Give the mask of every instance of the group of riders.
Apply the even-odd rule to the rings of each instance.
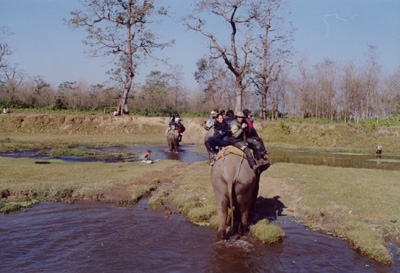
[[[210,118],[206,123],[204,128],[207,130],[214,130],[213,136],[209,137],[205,140],[205,146],[212,156],[210,160],[210,166],[214,166],[218,151],[223,147],[232,145],[240,149],[245,154],[249,164],[252,169],[255,170],[260,166],[269,164],[269,162],[266,149],[262,139],[257,133],[253,125],[253,121],[250,110],[246,109],[239,111],[235,114],[232,110],[228,110],[225,115],[225,110],[219,111],[215,108],[211,113]],[[182,141],[182,134],[185,130],[180,118],[179,115],[173,115],[168,122],[168,128],[166,132],[174,131],[179,133],[178,141]],[[253,151],[254,157],[251,151]]]
[[[178,134],[178,142],[181,142],[182,138],[182,135],[185,130],[185,128],[181,121],[179,114],[171,116],[171,117],[168,122],[168,127],[166,133],[167,134],[172,131],[177,132]]]
[[[210,130],[213,126],[214,130],[214,135],[205,140],[205,146],[212,155],[210,162],[210,166],[214,165],[218,151],[223,147],[230,145],[232,145],[243,151],[251,168],[255,170],[260,166],[269,164],[269,162],[266,149],[262,139],[257,133],[253,125],[253,120],[250,114],[251,110],[245,109],[234,114],[232,110],[228,110],[225,116],[224,110],[220,112],[216,109],[211,112],[210,120],[206,124],[205,129]],[[253,149],[254,157],[251,151]]]

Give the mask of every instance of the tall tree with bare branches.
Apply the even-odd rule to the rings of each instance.
[[[294,30],[290,22],[285,22],[281,1],[271,0],[255,0],[250,3],[251,11],[254,15],[255,23],[258,28],[257,35],[254,40],[252,54],[256,57],[252,59],[251,69],[253,73],[252,81],[261,97],[261,117],[265,120],[267,109],[267,97],[271,86],[277,82],[285,66],[288,64],[293,51],[292,47],[293,35]],[[277,102],[275,102],[275,107]]]
[[[250,45],[251,39],[250,35],[252,26],[250,23],[254,19],[254,15],[250,13],[247,4],[245,0],[197,0],[191,13],[183,19],[188,29],[199,32],[210,40],[210,49],[212,57],[218,59],[222,59],[230,71],[234,74],[236,87],[235,93],[236,101],[235,111],[241,110],[243,102],[243,93],[246,87],[245,78],[248,66],[248,56],[250,52]],[[205,18],[208,14],[215,15],[209,20],[219,20],[227,26],[230,36],[226,37],[221,33],[216,33],[213,29],[215,22],[207,22]]]
[[[82,0],[85,11],[78,10],[71,12],[72,18],[68,21],[72,26],[85,28],[88,34],[84,43],[92,48],[89,52],[90,56],[107,55],[105,56],[114,55],[119,57],[118,64],[124,76],[120,78],[123,92],[117,110],[118,114],[129,113],[128,104],[128,96],[131,89],[136,68],[139,63],[139,59],[151,56],[152,50],[156,48],[163,48],[171,43],[157,43],[155,34],[149,28],[155,15],[167,15],[166,8],[155,6],[160,2],[157,0]]]

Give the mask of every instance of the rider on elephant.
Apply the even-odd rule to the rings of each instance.
[[[215,110],[211,111],[209,120],[206,121],[206,124],[204,128],[207,130],[211,129],[214,124],[216,121],[216,116],[218,113],[218,109],[213,109]]]
[[[176,115],[175,120],[175,131],[176,129],[179,133],[179,137],[178,141],[181,142],[182,139],[182,135],[185,130],[185,128],[181,122],[181,120],[179,116],[180,115]]]
[[[232,131],[231,141],[232,145],[242,150],[246,155],[248,162],[250,166],[253,170],[256,170],[258,166],[255,161],[246,141],[245,128],[249,127],[248,126],[248,125],[245,121],[245,116],[242,111],[238,111],[235,115],[235,120],[232,121],[231,126],[231,133]]]
[[[226,114],[225,122],[228,124],[230,130],[230,128],[231,124],[234,119],[235,119],[234,112],[232,110],[228,110]]]
[[[230,143],[229,131],[229,127],[225,121],[222,113],[218,113],[216,117],[216,122],[214,126],[214,136],[210,137],[205,141],[205,145],[209,151],[212,155],[211,161],[210,162],[210,166],[214,165],[217,153],[218,152],[216,148],[217,146],[219,147],[228,146]]]
[[[250,115],[251,111],[247,109],[243,109],[243,113],[245,116],[245,121],[248,125],[249,126],[245,129],[246,133],[246,138],[247,142],[252,150],[253,150],[257,161],[261,160],[263,161],[258,163],[261,164],[266,164],[270,161],[269,160],[267,156],[267,152],[264,143],[262,139],[257,133],[254,127],[253,122],[253,121]]]

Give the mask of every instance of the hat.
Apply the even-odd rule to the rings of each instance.
[[[175,122],[179,122],[180,120],[181,119],[177,117],[176,119],[175,117]]]
[[[217,113],[215,111],[211,111],[210,114],[213,115]]]
[[[245,116],[242,111],[237,111],[239,112],[236,112],[235,116],[238,117],[243,117],[244,119]]]
[[[252,112],[248,109],[244,109],[243,112],[243,113],[246,117]]]

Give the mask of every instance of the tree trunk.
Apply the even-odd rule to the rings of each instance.
[[[261,117],[264,121],[267,117],[266,113],[267,111],[267,98],[266,94],[262,93],[264,94],[261,94],[262,102],[261,101],[262,110]]]
[[[235,112],[236,114],[238,111],[242,111],[243,97],[243,91],[241,87],[237,87],[236,95],[236,99]]]

